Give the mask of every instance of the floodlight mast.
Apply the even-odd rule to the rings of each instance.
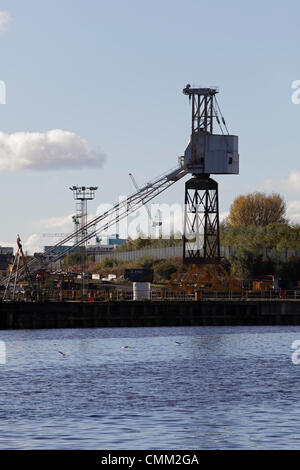
[[[183,94],[187,95],[192,103],[192,129],[191,138],[184,155],[184,166],[194,177],[187,181],[185,187],[185,207],[183,249],[183,264],[215,264],[220,263],[221,257],[220,248],[219,215],[218,183],[210,177],[210,174],[239,174],[238,137],[229,135],[226,125],[215,96],[219,91],[217,87],[205,88],[193,88],[188,84],[183,90]],[[214,125],[217,121],[222,134],[214,134]]]
[[[86,296],[86,288],[85,284],[84,279],[87,273],[87,242],[88,234],[87,223],[88,225],[87,216],[88,213],[87,208],[87,201],[95,199],[95,193],[99,187],[93,186],[89,187],[83,186],[73,186],[69,188],[73,193],[73,197],[75,201],[80,201],[76,203],[76,215],[72,217],[75,227],[75,241],[74,245],[80,244],[81,272],[82,296],[83,301]]]

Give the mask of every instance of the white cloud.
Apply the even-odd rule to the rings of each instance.
[[[72,132],[56,129],[45,133],[33,132],[34,133],[18,132],[10,135],[0,131],[0,171],[18,171],[26,169],[40,171],[63,168],[70,168],[75,169],[85,167],[102,167],[105,158],[103,154],[91,150],[87,142]]]
[[[287,178],[283,178],[278,180],[274,180],[269,178],[264,180],[261,185],[261,188],[266,191],[280,191],[295,192],[299,192],[300,190],[300,171],[296,170],[292,170],[289,174]]]
[[[42,251],[44,245],[45,245],[44,241],[41,236],[41,235],[36,234],[32,234],[24,241],[22,238],[21,241],[24,252],[29,253],[27,254],[32,254],[36,252]],[[13,242],[6,242],[0,241],[0,247],[13,247],[14,249],[14,253],[16,253],[18,248],[17,249],[17,244],[15,239]]]
[[[283,181],[286,190],[300,191],[300,171],[293,170],[289,175],[288,179]]]
[[[9,28],[11,22],[11,18],[8,12],[6,11],[0,10],[0,34],[3,34],[7,32]]]
[[[58,229],[69,230],[69,231],[73,228],[72,221],[72,217],[75,213],[65,216],[55,217],[51,217],[46,219],[42,219],[35,224],[38,225],[43,228],[48,229]]]
[[[40,219],[39,221],[35,222],[35,226],[40,228],[47,229],[54,229],[58,230],[58,229],[70,232],[74,232],[74,223],[72,218],[75,214],[75,210],[73,213],[66,216],[62,216],[52,217],[44,219]],[[88,214],[88,219],[87,217],[88,222],[95,218],[97,214]]]
[[[48,239],[44,237],[40,234],[34,233],[29,236],[26,240],[27,241],[22,240],[22,244],[24,252],[29,253],[27,254],[32,255],[36,252],[44,252],[44,246],[51,246],[57,243],[58,239]],[[14,245],[10,245],[8,246],[12,246]]]
[[[225,220],[229,215],[229,211],[224,211],[226,212],[220,212],[219,217],[219,221],[221,222],[225,221]]]
[[[13,243],[5,241],[0,241],[0,247],[12,247],[16,246],[16,242]]]
[[[291,213],[291,214],[300,212],[300,201],[298,200],[291,200],[293,201],[289,201],[288,204],[287,203],[289,213]]]
[[[37,234],[33,234],[29,236],[25,242],[22,242],[23,246],[23,250],[29,254],[32,255],[36,252],[41,252],[43,251],[43,247],[45,244],[45,240],[41,237],[42,236]]]
[[[287,203],[287,212],[288,218],[292,223],[296,223],[299,224],[300,222],[300,201],[298,200],[292,200]]]

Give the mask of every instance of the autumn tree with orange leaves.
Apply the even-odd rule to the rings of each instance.
[[[283,198],[277,193],[269,195],[259,192],[255,192],[247,195],[241,195],[236,198],[230,208],[230,212],[226,222],[232,226],[243,226],[245,227],[250,225],[263,227],[273,223],[277,223],[282,224],[287,223],[286,214],[286,204]]]

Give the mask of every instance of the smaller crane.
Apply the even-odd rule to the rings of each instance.
[[[12,301],[15,297],[16,285],[17,282],[20,262],[21,258],[23,263],[25,273],[28,283],[28,285],[31,289],[31,295],[33,299],[35,294],[35,289],[32,281],[28,267],[26,258],[24,254],[21,242],[20,235],[17,235],[17,243],[18,249],[14,259],[13,265],[11,269],[10,273],[3,296],[3,300],[5,300],[12,278],[14,278],[13,285]],[[16,269],[14,273],[15,267]]]
[[[149,207],[146,203],[142,204],[144,205],[147,211],[148,215],[150,221],[152,221],[152,228],[159,227],[159,237],[163,236],[162,235],[162,215],[160,210],[157,211],[157,220],[153,220]],[[140,189],[132,173],[129,173],[129,175],[131,179],[136,190],[139,191]]]

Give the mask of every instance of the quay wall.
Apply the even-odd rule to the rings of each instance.
[[[0,330],[13,329],[79,328],[112,327],[179,326],[209,326],[232,325],[300,325],[300,300],[223,300],[187,301],[149,301],[87,302],[61,302],[42,303],[0,302]]]

